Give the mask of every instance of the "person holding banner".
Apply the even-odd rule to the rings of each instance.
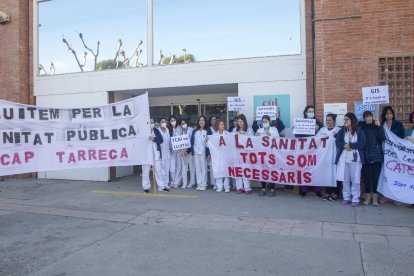
[[[272,120],[270,124],[271,127],[275,127],[278,131],[280,137],[281,132],[285,129],[285,126],[282,121],[278,116],[278,113],[276,113],[276,120]],[[258,132],[256,131],[261,127],[263,127],[263,121],[259,122],[259,118],[256,117],[256,121],[255,119],[252,125],[252,128],[254,132]],[[260,124],[261,122],[261,126]]]
[[[168,128],[167,127],[167,121],[165,118],[161,118],[160,121],[160,132],[162,136],[164,142],[161,145],[161,153],[162,165],[163,177],[163,181],[165,185],[165,189],[162,191],[169,191],[169,175],[170,167],[171,151],[172,147],[171,144],[171,140]]]
[[[232,131],[234,132],[232,133],[236,133],[240,135],[245,135],[254,136],[254,132],[253,132],[252,128],[248,127],[248,125],[246,117],[244,114],[240,114],[237,118],[238,127]],[[239,179],[240,178],[236,179],[236,185],[237,193],[240,194],[245,192],[247,195],[252,193],[252,190],[250,186],[250,180],[245,178]]]
[[[164,174],[162,167],[162,162],[161,145],[163,142],[163,138],[159,130],[155,128],[154,121],[151,117],[150,122],[151,136],[148,138],[153,142],[152,145],[154,157],[154,163],[153,168],[155,172],[156,181],[159,191],[163,191],[166,187],[165,186],[163,174]],[[150,180],[149,174],[150,174],[151,165],[142,165],[142,186],[145,193],[149,193],[151,185]]]
[[[216,181],[215,180],[213,171],[212,166],[212,162],[211,157],[208,161],[209,170],[210,176],[210,183],[213,187],[213,189],[217,189]],[[211,116],[209,119],[209,128],[212,134],[215,134],[216,130],[215,128],[216,124],[217,117],[215,116]]]
[[[181,172],[182,162],[182,156],[180,151],[171,151],[170,167],[171,187],[174,188],[178,188],[182,178]],[[182,135],[182,131],[181,126],[177,125],[177,120],[175,116],[174,115],[170,115],[168,121],[168,126],[170,137],[173,137]]]
[[[411,129],[411,135],[406,137],[405,138],[409,140],[413,143],[414,143],[414,125],[413,126]],[[412,124],[414,124],[414,116],[414,111],[410,113],[409,118],[409,122]]]
[[[330,113],[326,115],[326,126],[321,128],[316,135],[317,136],[325,136],[336,137],[337,134],[341,128],[337,126],[336,125],[336,121],[337,115],[335,114]],[[338,199],[340,192],[339,188],[342,184],[341,181],[336,181],[336,187],[326,187],[326,193],[324,197],[323,196],[323,200],[335,201]]]
[[[336,137],[337,154],[336,156],[335,163],[337,166],[337,180],[343,181],[343,187],[342,191],[343,195],[343,204],[346,205],[352,202],[351,207],[359,207],[361,169],[365,159],[363,150],[365,146],[366,141],[364,133],[362,129],[358,127],[358,120],[354,113],[347,113],[344,117],[344,126],[338,133]]]
[[[270,125],[271,121],[270,116],[266,115],[263,115],[261,119],[262,121],[262,128],[258,129],[256,133],[256,136],[266,135],[268,136],[272,136],[278,138],[280,137],[279,133],[277,128]],[[275,195],[275,183],[270,183],[262,182],[262,190],[259,196],[264,196],[266,195],[266,191],[268,188],[269,192],[268,197],[274,197]]]
[[[193,155],[187,153],[187,149],[183,149],[185,150],[181,150],[182,160],[182,171],[181,169],[182,175],[182,187],[183,189],[188,188],[192,188],[195,184],[195,174],[194,159]],[[182,129],[182,135],[187,135],[189,139],[190,141],[191,137],[194,130],[193,128],[188,126],[187,122],[183,119],[180,120],[180,125]],[[188,175],[188,169],[190,172],[190,180],[188,184],[187,185]]]
[[[399,138],[404,139],[405,135],[405,130],[403,124],[395,119],[395,114],[393,108],[390,106],[386,106],[382,109],[381,118],[381,122],[383,126],[388,128],[392,132],[399,137]]]
[[[222,178],[216,178],[215,181],[217,187],[216,191],[218,192],[222,192],[223,190],[227,193],[231,192],[230,191],[229,179],[228,177],[224,177]],[[216,121],[215,129],[215,133],[212,135],[220,135],[220,136],[229,134],[229,132],[225,130],[225,124],[224,120],[218,119]]]
[[[211,158],[210,157],[209,151],[207,147],[207,136],[212,134],[210,130],[207,125],[207,121],[205,116],[200,116],[197,121],[197,125],[195,130],[193,132],[191,138],[191,148],[187,149],[187,153],[191,153],[194,157],[196,174],[197,188],[196,190],[205,191],[207,187],[207,158]]]
[[[303,115],[305,119],[314,119],[316,120],[315,129],[315,134],[317,134],[319,130],[323,127],[323,123],[318,120],[315,116],[315,109],[313,105],[309,105],[307,106],[306,106],[303,112]],[[302,186],[300,191],[299,194],[303,197],[307,196],[308,187],[306,186]],[[321,187],[315,186],[313,188],[314,191],[318,197],[322,197],[321,191]],[[295,137],[309,137],[312,135],[296,134],[295,133]]]
[[[378,120],[373,121],[373,116],[372,112],[367,110],[363,114],[364,122],[359,124],[363,131],[366,138],[366,145],[364,148],[364,152],[365,162],[362,166],[362,171],[365,184],[365,201],[362,203],[365,205],[369,205],[371,201],[371,192],[372,194],[372,206],[378,206],[378,197],[377,188],[383,162],[384,162],[384,154],[382,144],[386,139],[384,129]]]

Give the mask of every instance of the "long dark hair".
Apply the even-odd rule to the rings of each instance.
[[[201,118],[203,118],[205,122],[205,124],[203,128],[202,129],[207,130],[208,126],[208,123],[206,118],[203,114],[202,116],[198,117],[196,126],[196,130],[201,130],[201,126],[200,125],[199,123]]]
[[[356,132],[358,127],[358,120],[354,113],[349,112],[344,115],[344,117],[348,117],[351,121],[351,133],[353,136]],[[346,131],[346,127],[344,125],[344,127]]]
[[[306,106],[303,112],[304,118],[308,118],[307,115],[308,110],[311,108],[313,108],[315,111],[315,107],[313,105],[310,105]],[[312,119],[316,119],[316,115],[315,117]]]
[[[248,125],[246,117],[244,114],[240,114],[237,118],[238,121],[239,119],[243,121],[244,122],[243,131],[245,131],[246,132],[248,128]],[[237,131],[240,131],[240,128],[238,124],[237,127]]]
[[[214,125],[213,126],[211,122],[213,118],[216,118],[217,121],[217,116],[213,115],[209,117],[208,124],[209,128],[211,125],[214,129],[215,126]]]
[[[170,123],[171,119],[175,119],[176,121],[176,128],[178,125],[178,121],[175,115],[170,115],[168,119],[167,126],[167,127],[169,130],[170,136],[174,135],[173,134],[173,128],[171,124]]]
[[[393,119],[392,119],[394,122],[395,118],[395,114],[393,108],[390,106],[386,106],[382,109],[381,118],[381,122],[382,124],[386,122],[386,115],[387,111],[391,111],[393,115]]]

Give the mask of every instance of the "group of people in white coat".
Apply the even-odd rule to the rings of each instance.
[[[218,192],[230,192],[230,183],[234,187],[238,194],[252,194],[250,180],[245,178],[231,179],[227,177],[221,178],[215,178],[213,173],[210,153],[207,146],[208,136],[213,135],[226,135],[230,133],[238,133],[239,135],[260,136],[264,135],[276,137],[280,137],[280,133],[285,128],[280,119],[272,121],[267,114],[255,121],[250,128],[245,115],[241,113],[235,120],[236,124],[227,130],[224,121],[212,116],[208,121],[204,115],[198,118],[194,128],[190,127],[184,119],[178,120],[175,116],[160,119],[158,128],[151,118],[151,129],[152,133],[149,139],[153,141],[154,163],[155,176],[158,190],[168,192],[170,188],[191,188],[195,186],[197,190],[202,191],[206,190],[209,183]],[[379,171],[383,161],[382,143],[385,139],[384,132],[382,126],[387,127],[401,138],[404,138],[404,129],[401,123],[395,120],[394,112],[390,106],[383,109],[382,120],[374,120],[371,112],[363,113],[364,121],[359,122],[354,113],[347,113],[344,117],[344,125],[340,127],[336,126],[336,114],[330,114],[326,115],[325,126],[314,117],[314,106],[307,106],[304,111],[305,118],[315,118],[316,122],[315,128],[317,136],[331,136],[336,138],[337,153],[335,161],[337,183],[336,187],[327,187],[323,199],[333,201],[337,200],[342,192],[343,204],[349,204],[354,207],[359,206],[361,193],[360,180],[363,179],[365,183],[364,204],[369,204],[378,205],[378,199],[377,188]],[[191,142],[191,148],[173,151],[170,137],[187,134]],[[143,188],[146,193],[150,193],[150,183],[149,174],[151,165],[143,165]],[[262,182],[261,196],[275,196],[275,183]],[[306,196],[307,186],[302,186],[300,192],[301,197]],[[314,192],[322,198],[320,187],[313,187]],[[258,120],[261,124],[259,128]]]

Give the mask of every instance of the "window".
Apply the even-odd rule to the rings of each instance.
[[[414,110],[414,57],[385,57],[379,59],[379,85],[388,85],[389,87],[390,104],[393,108],[396,115],[396,119],[404,121],[408,119],[409,114]]]
[[[39,75],[47,75],[121,68],[141,67],[147,65],[147,19],[146,0],[122,0],[112,1],[90,0],[55,0],[38,3],[39,25]],[[91,52],[83,45],[80,35],[81,33],[86,46],[92,51]],[[97,43],[99,40],[99,56]],[[95,67],[95,54],[97,56]],[[118,44],[122,41],[122,45]]]

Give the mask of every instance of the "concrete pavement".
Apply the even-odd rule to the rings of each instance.
[[[311,194],[305,198],[279,191],[274,198],[258,197],[256,193],[249,195],[225,194],[209,190],[202,192],[185,189],[173,189],[170,194],[143,195],[139,176],[132,176],[108,183],[52,180],[7,180],[0,183],[0,275],[236,275],[414,275],[414,210],[406,207],[385,204],[378,207],[364,206],[355,209],[336,202],[326,202]]]

